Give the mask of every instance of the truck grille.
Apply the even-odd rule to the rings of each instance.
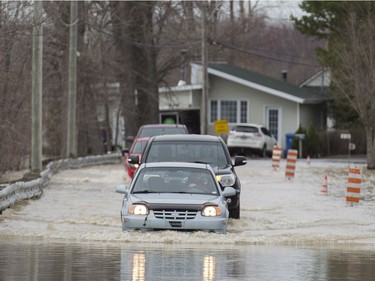
[[[159,219],[174,220],[186,220],[193,219],[196,217],[197,211],[191,210],[153,210],[155,217]]]

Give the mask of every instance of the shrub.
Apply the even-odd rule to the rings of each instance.
[[[305,158],[309,156],[313,158],[320,157],[322,153],[322,147],[321,142],[322,144],[321,138],[314,125],[309,125],[311,126],[307,130],[300,125],[299,129],[295,132],[296,136],[297,134],[301,134],[305,135],[304,139],[302,141],[302,155],[299,156]],[[294,149],[299,150],[299,144],[300,140],[298,138],[294,138],[293,140],[292,147]]]

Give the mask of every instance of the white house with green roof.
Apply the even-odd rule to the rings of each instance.
[[[208,63],[208,125],[207,130],[209,134],[215,134],[214,121],[219,120],[227,120],[229,128],[237,124],[246,123],[264,124],[276,138],[281,146],[285,148],[286,140],[286,134],[295,132],[300,125],[307,128],[313,125],[319,130],[326,128],[327,116],[326,112],[327,102],[331,99],[323,86],[314,79],[305,82],[302,87],[295,86],[284,81],[265,76],[236,66],[228,63]],[[202,81],[202,65],[198,63],[191,63],[191,85],[185,85],[159,89],[159,104],[161,119],[168,114],[176,114],[178,121],[190,127],[194,125],[193,133],[199,133],[200,123],[199,115],[201,111]]]

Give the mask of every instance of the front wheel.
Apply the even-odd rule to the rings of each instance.
[[[260,157],[265,158],[267,157],[267,154],[266,145],[264,145],[260,152]]]
[[[235,219],[240,219],[240,205],[237,205],[239,206],[235,208],[230,210],[229,213],[229,217]]]

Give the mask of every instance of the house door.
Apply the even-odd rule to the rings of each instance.
[[[266,125],[272,135],[276,138],[278,145],[282,144],[281,143],[281,127],[280,112],[280,108],[274,107],[267,107],[266,110]]]

